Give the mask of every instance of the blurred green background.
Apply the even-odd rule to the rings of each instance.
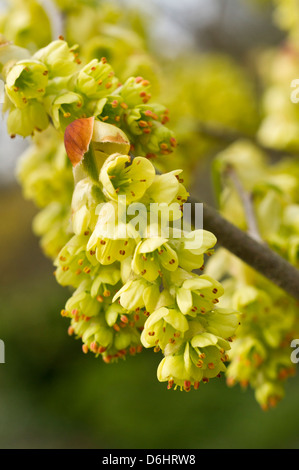
[[[161,356],[150,351],[109,366],[90,355],[82,355],[81,342],[67,336],[68,321],[61,318],[60,311],[69,295],[68,290],[61,287],[54,280],[52,263],[42,254],[37,237],[32,234],[31,223],[36,210],[33,204],[23,199],[20,188],[10,179],[3,177],[0,186],[0,338],[5,342],[6,364],[0,364],[0,448],[92,448],[111,449],[115,448],[176,449],[255,448],[299,448],[299,377],[289,380],[286,389],[286,397],[274,411],[262,412],[251,390],[242,391],[239,387],[227,388],[224,378],[214,380],[189,393],[169,390],[155,379]],[[248,47],[276,42],[280,35],[269,19],[256,21],[254,16],[235,14],[232,24],[219,22],[216,16],[214,22],[208,17],[192,34],[204,48],[231,51],[232,56],[240,57]],[[8,147],[3,146],[4,132],[2,129],[0,154],[2,162],[10,159]],[[206,187],[207,173],[203,171],[196,181],[199,192]],[[236,42],[237,32],[232,26],[242,28],[242,40]],[[167,10],[170,3],[166,1],[162,3]],[[176,14],[169,9],[169,16]],[[192,8],[189,15],[192,20]]]
[[[167,390],[165,385],[154,379],[160,356],[148,351],[114,365],[107,365],[90,355],[82,355],[81,342],[67,336],[67,320],[61,318],[60,311],[68,295],[67,291],[56,284],[51,264],[42,255],[37,240],[31,233],[31,221],[34,211],[32,204],[23,200],[19,189],[13,186],[2,190],[0,215],[1,225],[1,285],[0,320],[1,337],[6,343],[6,364],[0,364],[0,448],[11,448],[178,448],[299,448],[299,402],[298,398],[299,378],[290,380],[286,389],[287,396],[276,409],[266,412],[261,411],[250,390],[241,392],[239,387],[227,388],[224,379],[215,380],[189,393]]]

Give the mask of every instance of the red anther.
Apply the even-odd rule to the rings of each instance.
[[[102,356],[104,362],[106,363],[110,363],[112,359],[112,356],[110,355],[106,355],[108,356]]]
[[[99,352],[98,351],[98,348],[96,342],[92,342],[90,346],[91,351],[95,353]]]
[[[110,89],[112,87],[112,83],[111,82],[107,82],[105,85],[106,90],[107,89]]]
[[[218,290],[217,288],[214,288],[212,292],[215,294],[219,291]]]
[[[86,354],[88,353],[89,349],[87,345],[85,344],[83,344],[82,349],[83,353]]]
[[[96,300],[101,303],[105,300],[104,299],[101,295],[98,295],[96,299],[98,299]]]
[[[166,143],[162,143],[160,146],[161,149],[164,150],[168,150],[168,145]]]
[[[124,102],[123,101],[120,105],[122,108],[126,110],[127,108],[128,110],[128,105]]]
[[[97,352],[100,354],[104,353],[107,349],[106,347],[101,346],[99,347]]]
[[[143,85],[141,86],[146,86],[150,85],[150,82],[147,80],[143,80],[141,84]]]
[[[191,386],[191,382],[189,381],[184,381],[184,390],[188,392],[189,390],[190,392]]]
[[[115,324],[114,323],[113,328],[114,330],[118,332],[120,331],[120,329],[119,325]]]
[[[73,335],[75,330],[74,329],[71,325],[68,329],[68,335],[71,336]]]
[[[213,369],[215,368],[214,362],[213,364],[212,362],[208,364],[208,368],[212,370]]]
[[[105,290],[103,293],[104,297],[109,297],[111,294],[109,290]]]
[[[203,383],[208,383],[209,382],[209,378],[205,377],[202,379]]]
[[[169,380],[168,382],[167,389],[171,389],[174,383],[174,381],[173,380]]]
[[[142,347],[141,345],[138,345],[136,349],[137,351],[137,353],[141,353],[143,348]]]
[[[120,319],[121,321],[122,322],[126,324],[129,322],[128,317],[125,315],[121,315]]]
[[[232,386],[235,385],[236,382],[234,381],[236,380],[231,377],[228,377],[226,380],[226,382],[228,386]]]
[[[135,78],[135,82],[138,83],[142,82],[143,81],[143,77],[139,76]]]
[[[107,63],[107,61],[106,57],[102,57],[101,60],[102,63],[105,64]]]
[[[132,346],[131,346],[129,350],[130,355],[135,355],[136,353],[136,347]]]
[[[194,390],[197,390],[199,388],[200,382],[199,381],[195,381],[194,384]]]
[[[157,158],[157,155],[153,153],[150,153],[146,154],[146,156],[147,159],[152,159]]]
[[[117,100],[113,100],[111,106],[112,104],[112,108],[116,108],[118,105],[119,104]]]
[[[137,314],[134,314],[134,318],[133,316],[135,322],[137,322],[140,318],[141,317]]]
[[[156,332],[152,331],[148,333],[149,336],[153,336],[156,334],[154,333]]]
[[[119,351],[119,355],[121,356],[125,356],[127,354],[127,350],[125,349],[123,349]]]
[[[59,35],[58,39],[60,40],[64,40],[64,36],[63,35]]]
[[[246,389],[248,387],[249,383],[249,381],[247,380],[243,380],[239,382],[241,383],[240,384],[243,389]]]

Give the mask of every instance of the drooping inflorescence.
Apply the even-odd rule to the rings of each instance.
[[[107,363],[140,351],[143,346],[161,350],[165,356],[158,369],[158,379],[188,390],[224,371],[231,339],[238,324],[237,315],[230,310],[217,309],[218,298],[223,292],[221,287],[213,278],[193,273],[197,269],[203,269],[204,255],[212,249],[217,241],[212,234],[203,230],[189,231],[178,231],[174,227],[176,221],[180,220],[188,195],[178,170],[159,176],[149,159],[171,153],[177,144],[174,136],[165,126],[169,119],[167,110],[161,105],[150,104],[149,82],[141,77],[130,78],[122,85],[105,59],[93,60],[87,65],[80,64],[75,47],[71,48],[61,38],[29,57],[26,51],[19,51],[26,59],[5,63],[2,72],[6,82],[6,99],[5,108],[8,112],[8,129],[11,134],[33,135],[36,145],[23,157],[18,176],[23,180],[28,195],[44,208],[35,221],[35,227],[43,237],[44,248],[52,257],[60,243],[48,234],[56,216],[60,222],[68,220],[69,224],[60,238],[61,248],[55,261],[57,282],[73,287],[74,291],[61,313],[72,321],[68,332],[82,338],[84,352],[92,351]],[[74,190],[69,178],[69,169],[64,150],[52,147],[52,136],[65,131],[65,146],[74,170]],[[5,43],[2,47],[2,57],[16,53]],[[48,147],[43,141],[43,152],[38,152],[41,136],[49,136]],[[162,220],[165,215],[170,222],[170,233],[166,233]],[[136,210],[140,210],[138,230],[134,224]],[[65,171],[65,179],[58,177],[55,187],[55,175]],[[129,152],[139,155],[132,160]]]

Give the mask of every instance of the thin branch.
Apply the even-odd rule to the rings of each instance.
[[[248,140],[251,142],[264,152],[268,154],[271,158],[274,163],[278,161],[284,157],[293,157],[298,156],[298,152],[293,152],[281,150],[269,147],[264,145],[260,143],[256,137],[236,131],[232,129],[225,127],[219,125],[215,123],[208,123],[198,122],[198,131],[206,136],[228,143],[232,143],[238,140],[243,139]]]
[[[221,245],[275,284],[299,301],[299,271],[292,265],[272,250],[265,244],[260,243],[222,217],[216,210],[204,203],[203,214],[203,219],[204,229],[208,230],[214,233],[217,238],[220,245]],[[197,201],[191,198],[190,201],[194,205]]]
[[[232,165],[227,165],[226,170],[225,168],[225,173],[229,175],[237,191],[242,202],[246,218],[248,229],[247,233],[256,240],[260,243],[264,243],[261,237],[258,226],[254,211],[252,196],[252,194],[245,190],[244,186],[240,180],[236,171]]]

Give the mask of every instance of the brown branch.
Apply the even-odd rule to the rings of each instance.
[[[214,233],[217,238],[220,245],[221,245],[275,284],[299,301],[299,271],[292,265],[272,250],[266,245],[258,242],[253,238],[226,220],[214,209],[206,204],[204,204],[203,211],[203,224],[205,229]],[[197,201],[191,198],[190,202],[194,205]]]

